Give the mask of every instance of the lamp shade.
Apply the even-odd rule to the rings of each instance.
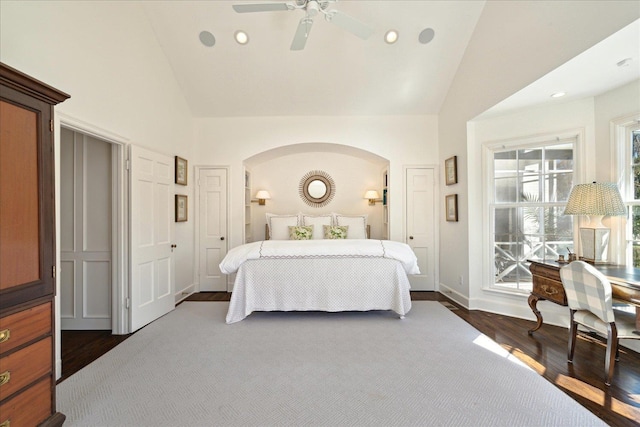
[[[378,199],[379,197],[379,193],[375,190],[367,190],[363,198],[368,199]]]
[[[618,188],[615,183],[598,183],[594,182],[587,184],[579,184],[574,186],[571,191],[564,213],[566,215],[591,215],[614,216],[626,216],[627,212]]]
[[[255,198],[258,199],[271,199],[270,194],[267,190],[259,190],[256,194]]]

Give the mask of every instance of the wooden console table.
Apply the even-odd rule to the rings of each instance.
[[[543,318],[537,307],[537,301],[546,300],[567,307],[566,297],[559,273],[560,268],[566,264],[560,264],[554,261],[543,261],[527,260],[531,263],[529,268],[532,274],[533,288],[528,300],[529,305],[537,319],[537,325],[527,333],[531,335],[542,326]],[[636,326],[640,331],[640,269],[616,265],[598,264],[594,266],[607,277],[611,284],[614,301],[636,305]]]

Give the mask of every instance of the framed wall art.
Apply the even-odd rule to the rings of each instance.
[[[187,160],[178,156],[175,156],[175,183],[181,185],[187,185],[187,178],[188,164]]]
[[[453,194],[445,196],[446,221],[450,221],[457,222],[458,220],[458,203],[457,194]]]
[[[187,195],[175,195],[175,222],[187,222],[188,216]]]
[[[457,170],[457,156],[453,156],[445,160],[445,181],[446,185],[450,185],[458,183]]]

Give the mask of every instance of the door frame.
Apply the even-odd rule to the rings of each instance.
[[[409,164],[403,166],[403,182],[402,201],[404,210],[403,225],[403,242],[406,243],[408,242],[409,233],[407,221],[407,187],[407,171],[410,169],[433,169],[434,173],[434,202],[436,206],[434,213],[434,292],[439,292],[439,286],[440,282],[439,275],[439,260],[440,236],[439,230],[440,218],[440,212],[444,205],[444,199],[442,199],[442,205],[438,206],[441,198],[440,179],[440,167],[436,164]]]
[[[128,269],[128,248],[129,244],[128,225],[128,148],[129,142],[127,138],[85,122],[61,112],[56,112],[55,123],[56,141],[60,141],[60,132],[62,127],[96,138],[111,144],[112,166],[112,279],[111,287],[112,299],[112,333],[116,335],[127,334],[130,330],[128,311],[126,304],[129,292]],[[60,329],[59,292],[56,294],[56,322],[57,336],[56,343],[60,342]],[[56,143],[56,178],[58,190],[60,183],[60,146]],[[58,196],[56,199],[56,236],[60,231],[60,208]],[[57,269],[59,270],[60,249],[59,240],[56,238]],[[60,274],[56,276],[56,289],[60,291]]]
[[[199,255],[200,241],[200,226],[200,184],[199,179],[201,170],[212,169],[225,169],[227,176],[226,184],[227,198],[226,202],[227,218],[226,230],[227,240],[227,250],[230,250],[229,244],[231,241],[229,232],[232,228],[231,206],[230,199],[230,182],[231,180],[230,167],[223,165],[196,165],[194,168],[194,178],[197,180],[195,184],[194,195],[194,254],[196,254],[194,262],[194,280],[195,288],[194,292],[200,292],[200,259]],[[227,292],[230,292],[230,283],[227,275]],[[244,192],[243,199],[244,201]]]

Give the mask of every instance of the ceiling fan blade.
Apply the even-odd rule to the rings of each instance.
[[[293,40],[291,45],[290,50],[301,50],[305,47],[313,22],[312,18],[306,17],[301,19],[298,26]]]
[[[346,14],[336,10],[333,10],[325,16],[327,20],[347,31],[365,40],[371,36],[373,32],[373,28],[354,18]]]
[[[262,3],[260,4],[240,4],[232,6],[234,10],[238,13],[258,12],[277,11],[286,11],[290,9],[287,3]]]

